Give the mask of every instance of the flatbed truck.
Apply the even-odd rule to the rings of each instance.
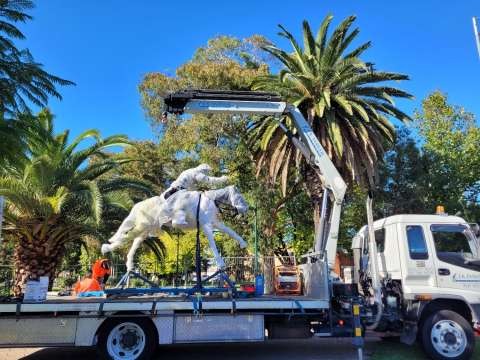
[[[352,249],[355,260],[353,284],[346,284],[333,273],[342,203],[346,185],[307,122],[296,108],[282,101],[276,94],[238,91],[189,90],[170,94],[165,100],[167,112],[178,114],[189,112],[264,115],[267,121],[276,121],[317,172],[324,189],[320,227],[316,229],[313,251],[305,255],[301,267],[304,284],[304,295],[275,297],[268,295],[246,299],[213,295],[186,296],[176,295],[117,296],[103,299],[50,298],[40,303],[0,303],[0,346],[97,346],[101,359],[148,359],[158,345],[177,343],[256,341],[279,338],[330,337],[351,337],[360,357],[365,331],[396,332],[407,345],[420,340],[427,355],[436,360],[471,359],[475,343],[474,333],[480,322],[480,246],[478,225],[469,224],[461,218],[444,214],[428,215],[399,215],[373,221],[371,195],[367,200],[367,223],[352,240]],[[285,128],[279,120],[283,115],[291,118],[294,129]]]

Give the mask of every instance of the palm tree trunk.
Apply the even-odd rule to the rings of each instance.
[[[54,278],[56,274],[56,270],[61,258],[62,247],[59,244],[50,251],[47,250],[45,244],[40,244],[35,241],[30,242],[25,239],[21,239],[17,244],[14,251],[14,256],[15,272],[13,288],[14,296],[20,296],[23,294],[25,285],[28,280],[38,280],[40,276],[49,276],[49,290],[52,287]]]

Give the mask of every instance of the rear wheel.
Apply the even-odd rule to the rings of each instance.
[[[157,345],[157,336],[155,327],[149,319],[139,318],[114,318],[106,320],[105,324],[99,330],[97,347],[98,353],[101,359],[112,360],[148,360],[153,354]]]
[[[460,315],[452,311],[446,310],[442,310],[432,314],[426,319],[421,330],[421,334],[422,344],[425,351],[432,359],[439,360],[463,360],[470,359],[473,353],[475,344],[475,336],[471,325]]]

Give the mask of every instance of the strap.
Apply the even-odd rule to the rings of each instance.
[[[235,298],[232,294],[232,305],[231,314],[235,314],[236,312],[236,303]]]
[[[294,300],[295,305],[297,305],[298,309],[299,307],[301,313],[304,314],[305,312],[305,310],[301,304],[298,300]]]
[[[156,315],[156,309],[157,301],[158,300],[154,299],[152,304],[151,313],[152,316]]]
[[[17,302],[16,305],[16,314],[17,322],[19,317],[20,317],[21,311],[22,302]]]
[[[305,310],[301,304],[298,300],[293,299],[292,302],[292,306],[291,311],[288,317],[288,321],[290,321],[291,317],[295,315],[294,310],[294,306],[295,304],[303,315],[305,312]]]
[[[99,305],[98,313],[98,317],[102,317],[104,314],[103,308],[104,308],[105,301],[101,301]]]
[[[193,311],[194,315],[197,316],[200,314],[201,308],[201,294],[199,294],[197,293],[196,295],[192,297]]]

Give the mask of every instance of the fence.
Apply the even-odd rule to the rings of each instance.
[[[294,256],[281,257],[277,256],[260,256],[256,265],[255,257],[250,256],[246,257],[225,257],[226,271],[232,280],[237,284],[250,283],[254,282],[256,273],[264,275],[265,291],[267,294],[273,292],[274,276],[275,266],[283,264],[290,265],[296,265],[296,260]],[[195,273],[190,266],[189,268],[179,269],[179,274],[169,275],[162,274],[162,264],[157,262],[153,262],[150,264],[143,264],[145,268],[150,269],[148,273],[139,271],[150,280],[162,286],[168,285],[179,286],[189,286],[193,284],[195,280]],[[84,275],[80,264],[67,270],[63,270],[58,274],[53,283],[53,291],[72,287],[74,283]],[[14,273],[14,269],[12,265],[0,265],[0,295],[9,295],[13,283]],[[114,286],[126,271],[126,265],[123,263],[116,263],[111,266],[112,273],[107,284],[109,286]],[[217,269],[214,259],[204,259],[202,267],[202,278],[206,277],[214,273]],[[129,286],[145,286],[140,282],[134,282]]]
[[[10,294],[10,291],[13,285],[14,277],[14,268],[12,265],[4,264],[0,264],[0,296],[6,296]]]

